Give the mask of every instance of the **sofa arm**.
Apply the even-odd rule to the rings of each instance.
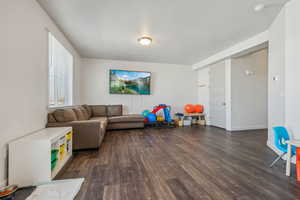
[[[99,148],[102,138],[101,124],[100,121],[96,120],[86,120],[84,121],[75,121],[63,123],[49,123],[48,122],[47,127],[60,127],[71,126],[73,130],[73,148],[74,150],[85,149]]]

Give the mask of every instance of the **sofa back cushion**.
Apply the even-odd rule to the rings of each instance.
[[[79,107],[79,108],[82,112],[84,116],[85,120],[91,119],[90,118],[88,112],[84,107],[80,106]]]
[[[88,114],[88,118],[90,119],[91,118],[93,113],[92,114],[92,110],[90,106],[85,104],[86,105],[82,105],[82,107],[86,110]]]
[[[47,119],[48,123],[56,123],[57,122],[53,114],[54,113],[48,113],[48,118],[47,116],[48,121]]]
[[[122,105],[108,105],[107,108],[107,115],[108,117],[115,116],[122,116],[123,114],[123,112]]]
[[[84,114],[83,114],[82,110],[78,107],[74,108],[73,109],[73,110],[76,115],[77,120],[82,121],[80,120],[85,120]]]
[[[107,112],[106,107],[105,105],[91,105],[90,107],[92,111],[92,116],[95,117],[103,117],[107,116]]]
[[[54,117],[57,122],[65,122],[76,121],[77,119],[75,112],[71,109],[58,109],[54,111],[53,114]]]

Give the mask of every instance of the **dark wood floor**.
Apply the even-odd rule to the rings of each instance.
[[[267,168],[271,161],[275,158],[275,154],[266,147],[267,131],[252,131],[230,134],[220,129],[212,128],[191,127],[191,128],[159,129],[150,129],[108,132],[100,151],[76,152],[74,159],[61,178],[69,178],[84,177],[85,181],[76,199],[81,200],[186,200],[214,199],[219,200],[227,200],[231,199],[246,200],[262,199],[279,200],[300,199],[300,183],[295,182],[295,177],[288,178],[284,174],[284,162],[280,161],[273,169]]]

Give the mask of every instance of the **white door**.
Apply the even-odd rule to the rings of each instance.
[[[224,62],[220,62],[222,63],[211,66],[210,71],[210,101],[210,122],[212,126],[214,126],[226,129],[226,116],[225,85],[225,66]]]

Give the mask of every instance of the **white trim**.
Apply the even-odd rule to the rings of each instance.
[[[75,105],[52,105],[54,106],[48,105],[48,109],[53,109],[66,108],[71,108],[77,106]]]
[[[5,180],[0,181],[0,187],[3,187],[7,185],[7,179],[3,179]]]
[[[264,124],[258,124],[254,125],[250,125],[240,126],[231,127],[231,131],[237,131],[252,130],[267,129],[266,125]]]
[[[245,51],[251,48],[258,46],[267,42],[268,42],[269,38],[269,31],[267,30],[250,38],[228,48],[216,54],[205,59],[200,62],[193,65],[193,70],[197,70],[205,67],[212,64],[224,59],[228,58],[243,51]]]
[[[49,111],[47,112],[52,112],[56,110],[57,109],[73,108],[80,106],[81,105],[72,105],[68,106],[56,106],[50,107],[49,105],[47,110]]]
[[[74,97],[74,74],[75,60],[74,56],[69,49],[65,47],[63,43],[58,39],[55,36],[52,32],[48,31],[48,70],[47,74],[48,82],[48,108],[57,107],[62,107],[71,106],[73,105]],[[53,59],[54,55],[52,55],[54,46],[55,46],[64,51],[65,54],[64,57],[68,57],[70,56],[72,62],[70,66],[70,69],[68,69],[68,74],[64,73],[64,81],[66,86],[64,86],[65,90],[64,93],[66,104],[62,105],[57,104],[58,100],[57,99],[57,94],[54,90],[54,100],[55,104],[49,104],[50,92],[50,71],[51,65],[53,68]],[[56,90],[58,86],[55,86],[55,79],[54,82],[54,88],[52,89]]]
[[[225,93],[226,111],[226,130],[231,131],[232,129],[231,115],[232,111],[231,100],[231,62],[232,62],[231,58],[225,60]]]
[[[207,120],[206,118],[206,125],[209,126],[211,125],[211,123],[209,119]]]

